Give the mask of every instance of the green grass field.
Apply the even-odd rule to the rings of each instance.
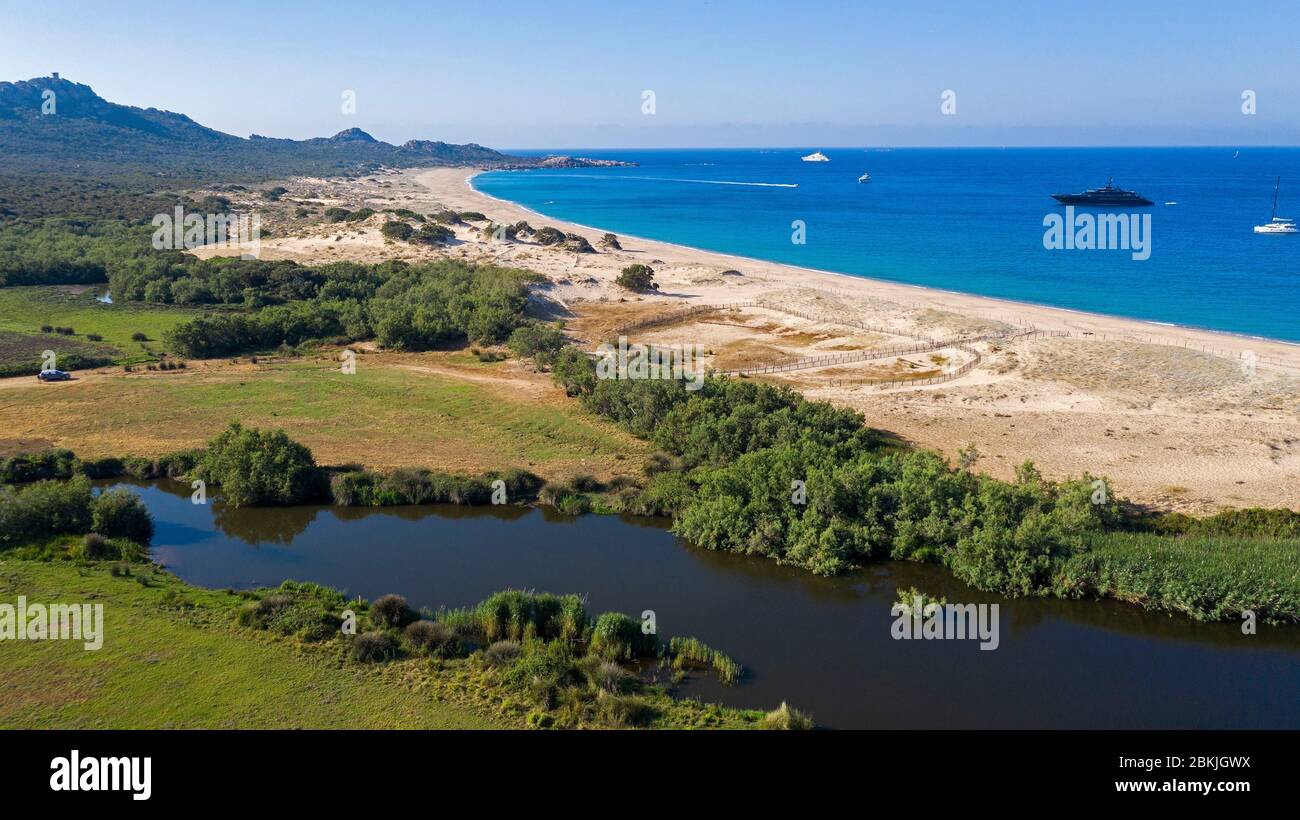
[[[215,362],[167,373],[100,373],[77,382],[45,385],[23,382],[0,391],[0,426],[6,438],[51,440],[86,457],[114,455],[156,455],[203,444],[234,419],[256,427],[280,428],[312,449],[320,464],[358,463],[375,468],[410,466],[469,473],[518,465],[548,477],[590,473],[603,477],[637,470],[649,446],[606,421],[586,413],[542,376],[515,380],[502,366],[474,366],[460,379],[457,370],[443,370],[447,355],[360,355],[355,375],[341,374],[338,365],[323,358],[266,364]]]
[[[75,340],[84,341],[87,334],[101,335],[105,343],[121,350],[121,358],[125,360],[148,358],[148,350],[158,351],[166,349],[161,340],[166,331],[199,314],[202,310],[167,306],[132,304],[105,304],[97,301],[95,288],[77,294],[59,287],[0,287],[0,329],[32,334],[38,333],[42,325],[72,327],[76,332]],[[144,344],[132,341],[132,334],[142,331],[151,341]]]
[[[0,687],[0,728],[103,729],[181,728],[192,729],[312,728],[459,729],[526,728],[540,707],[528,694],[508,686],[496,671],[470,657],[446,660],[412,657],[373,665],[352,660],[342,636],[314,644],[237,624],[236,613],[248,600],[234,592],[206,590],[191,586],[150,564],[130,564],[130,575],[113,575],[105,561],[78,565],[66,560],[36,561],[0,555],[0,601],[16,606],[21,595],[31,604],[103,604],[102,647],[88,651],[80,640],[0,640],[0,669],[4,669],[4,685]],[[650,728],[753,728],[761,725],[763,712],[735,710],[672,698],[660,688],[648,688],[641,697],[654,714],[643,724]]]
[[[19,594],[34,603],[103,603],[104,639],[101,650],[87,651],[76,641],[0,641],[0,667],[6,671],[0,693],[0,728],[491,728],[519,724],[491,715],[490,703],[461,705],[439,697],[440,688],[454,696],[458,679],[451,675],[437,687],[414,673],[418,662],[374,668],[345,663],[334,653],[314,651],[290,640],[235,628],[232,614],[243,601],[235,595],[189,587],[167,574],[138,567],[132,571],[152,578],[146,587],[134,577],[112,577],[105,566],[80,569],[66,562],[43,563],[0,558],[0,601],[15,605]]]

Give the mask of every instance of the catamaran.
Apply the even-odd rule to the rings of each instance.
[[[1276,216],[1277,208],[1278,194],[1280,187],[1280,175],[1274,188],[1275,190],[1272,217],[1270,222],[1264,225],[1256,225],[1253,232],[1263,234],[1293,234],[1300,233],[1293,219]]]

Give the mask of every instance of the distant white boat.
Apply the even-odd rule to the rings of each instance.
[[[858,178],[858,183],[867,183],[871,182],[871,177],[869,173],[865,172]]]
[[[1295,234],[1300,232],[1292,219],[1277,216],[1277,208],[1278,194],[1280,187],[1280,176],[1275,185],[1275,191],[1272,218],[1270,222],[1264,225],[1254,226],[1254,232],[1260,234]]]
[[[802,161],[809,162],[829,162],[831,158],[820,152],[814,152],[814,153],[801,157]]]

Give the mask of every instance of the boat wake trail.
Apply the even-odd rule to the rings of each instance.
[[[662,179],[659,181],[672,182],[706,184],[763,187],[792,188],[799,188],[798,184],[790,183],[780,183],[733,181],[709,180],[689,179]]]
[[[625,180],[722,185],[758,187],[793,188],[800,187],[795,183],[783,183],[713,180],[682,178],[669,178],[638,176],[614,176],[570,174],[565,175],[556,174],[548,176],[557,177],[612,181]]]

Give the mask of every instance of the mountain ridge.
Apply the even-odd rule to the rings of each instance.
[[[381,167],[408,167],[470,165],[493,168],[586,167],[626,163],[570,157],[515,157],[474,143],[460,145],[432,140],[409,140],[398,146],[377,139],[360,128],[349,128],[330,136],[299,140],[254,135],[244,139],[200,124],[183,113],[111,103],[88,86],[55,75],[0,84],[0,172],[93,174],[97,176],[139,175],[234,179],[301,174],[331,175],[366,173]]]

